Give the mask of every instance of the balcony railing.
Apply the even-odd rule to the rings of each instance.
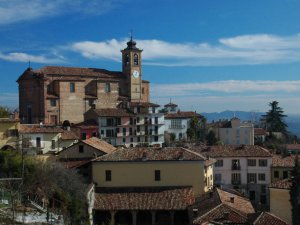
[[[169,129],[184,129],[185,127],[185,125],[169,125]]]

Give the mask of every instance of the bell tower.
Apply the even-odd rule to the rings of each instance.
[[[130,99],[130,101],[140,101],[142,98],[142,80],[141,59],[141,52],[143,51],[136,47],[136,42],[132,40],[132,35],[130,41],[127,42],[127,47],[121,51],[122,53],[122,71],[123,73],[126,77],[126,95],[128,95]]]

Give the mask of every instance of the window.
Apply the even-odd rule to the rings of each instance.
[[[279,171],[274,171],[274,178],[279,178]]]
[[[181,129],[182,127],[182,121],[179,119],[174,119],[172,120],[171,121],[171,129]]]
[[[267,204],[267,199],[266,195],[261,195],[260,198],[260,203],[264,205]]]
[[[56,105],[56,100],[55,99],[51,99],[50,102],[51,107],[55,107]]]
[[[41,147],[41,138],[40,137],[36,137],[36,147],[39,148]]]
[[[133,118],[130,118],[130,125],[133,125]]]
[[[136,54],[134,54],[134,65],[138,65],[139,64],[138,60],[139,62],[138,58],[138,55]]]
[[[158,117],[155,117],[155,124],[158,124]]]
[[[84,140],[86,139],[86,133],[82,132],[84,133],[81,133],[81,139]]]
[[[249,197],[250,201],[255,201],[256,197],[255,191],[251,190],[250,192],[249,190]]]
[[[217,160],[215,164],[215,167],[223,167],[223,160]]]
[[[142,94],[144,94],[144,88],[142,88]]]
[[[97,137],[97,132],[93,132],[92,135],[93,137]]]
[[[238,159],[234,159],[233,161],[232,159],[232,170],[240,170],[241,169],[240,165],[240,161]]]
[[[267,159],[259,159],[259,166],[262,167],[267,167]]]
[[[214,176],[214,180],[216,183],[220,183],[222,179],[222,174],[215,174]]]
[[[288,178],[288,171],[283,171],[283,179],[284,179]]]
[[[232,184],[240,184],[241,182],[241,174],[239,173],[232,173]]]
[[[137,140],[137,142],[140,142],[140,137],[138,135]]]
[[[126,138],[123,138],[123,143],[127,142],[126,141]]]
[[[124,57],[124,62],[125,66],[129,65],[129,56],[127,53]]]
[[[257,181],[256,178],[257,180],[256,173],[248,173],[247,176],[247,182],[250,183],[257,183]]]
[[[106,137],[115,137],[114,133],[114,129],[108,129],[110,130],[106,130]]]
[[[110,84],[111,83],[105,83],[105,93],[109,93],[111,91]]]
[[[117,125],[121,125],[121,118],[118,117],[117,120]]]
[[[52,140],[51,143],[51,149],[55,149],[55,140]]]
[[[105,180],[107,181],[111,181],[112,179],[112,175],[111,170],[105,170]]]
[[[107,126],[114,126],[114,119],[112,118],[107,118],[106,120]]]
[[[159,139],[158,136],[154,136],[154,141],[157,142],[158,142]]]
[[[70,84],[70,93],[74,93],[75,91],[75,84],[76,83],[72,82]]]
[[[123,128],[123,136],[126,136],[126,128]]]
[[[141,118],[137,117],[137,123],[140,123],[140,119]]]
[[[133,138],[130,138],[130,142],[132,143],[133,142]]]
[[[248,159],[248,166],[256,166],[256,159]]]
[[[83,153],[84,151],[84,146],[83,145],[79,145],[79,153]]]
[[[261,193],[265,194],[266,192],[266,185],[261,185]]]
[[[152,113],[155,113],[155,107],[152,107]]]
[[[263,173],[259,173],[258,176],[258,180],[261,181],[265,181],[266,177],[265,179],[265,174]]]
[[[161,179],[161,174],[160,170],[155,170],[155,181],[160,181]]]
[[[140,126],[137,126],[137,132],[140,132]]]

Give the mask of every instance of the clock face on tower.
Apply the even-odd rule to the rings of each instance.
[[[139,71],[135,70],[132,72],[133,77],[138,78],[139,76]]]

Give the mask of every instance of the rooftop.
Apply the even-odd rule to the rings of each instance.
[[[291,187],[292,183],[290,179],[282,179],[284,180],[279,180],[270,184],[269,187],[270,188],[281,189],[285,189],[289,190]]]
[[[268,150],[259,146],[253,145],[243,145],[239,146],[233,145],[224,145],[222,146],[195,146],[191,148],[192,150],[197,152],[214,158],[214,157],[218,158],[219,157],[271,157],[272,155]]]
[[[99,210],[165,210],[183,210],[194,203],[195,199],[193,192],[191,187],[141,187],[137,188],[98,188],[95,197],[95,202],[94,209]]]
[[[62,128],[55,126],[48,126],[36,124],[20,124],[20,133],[62,133],[64,130]]]
[[[165,115],[165,119],[181,118],[190,118],[195,117],[202,118],[203,116],[195,112],[191,111],[178,111],[175,113],[166,113]]]
[[[115,151],[115,152],[97,158],[95,161],[205,161],[206,159],[201,154],[191,151],[187,149],[176,147],[157,148],[135,147],[137,148],[121,149]]]
[[[295,166],[295,162],[296,156],[294,155],[287,156],[277,155],[273,155],[272,158],[272,167],[293,167]]]
[[[148,102],[130,102],[130,106],[133,107],[137,107],[137,106],[146,108],[149,107],[159,107],[160,105],[154,103]]]
[[[80,141],[94,148],[104,152],[108,154],[113,152],[117,149],[115,147],[105,141],[95,137],[90,138],[85,140],[82,140]]]
[[[288,225],[288,223],[287,223],[275,215],[269,212],[262,212],[253,223],[253,225],[284,225]]]
[[[98,116],[107,117],[131,117],[135,115],[131,112],[125,109],[115,108],[108,108],[104,109],[92,109]]]

